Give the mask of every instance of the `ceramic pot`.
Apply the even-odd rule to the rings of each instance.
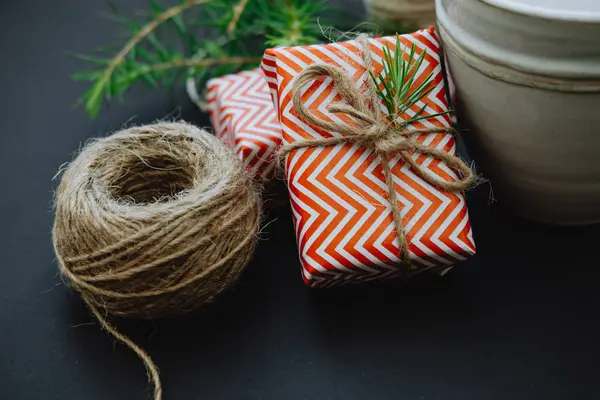
[[[413,31],[422,28],[426,28],[435,24],[435,5],[434,0],[364,0],[365,6],[370,20],[381,25],[388,30],[396,29],[402,32],[407,31]]]
[[[484,174],[489,177],[497,199],[512,207],[517,212],[533,220],[563,225],[600,223],[600,0],[436,0],[438,30],[444,45],[447,68],[455,90],[456,108],[468,142]]]

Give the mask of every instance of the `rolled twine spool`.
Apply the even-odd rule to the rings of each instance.
[[[173,316],[190,311],[208,302],[234,283],[253,255],[257,239],[261,211],[260,195],[239,160],[212,135],[187,123],[161,123],[123,130],[87,145],[65,171],[55,197],[56,216],[53,231],[53,242],[61,272],[67,277],[105,329],[135,352],[143,360],[154,387],[154,399],[162,399],[162,389],[157,368],[146,352],[119,331],[104,316],[151,318]]]

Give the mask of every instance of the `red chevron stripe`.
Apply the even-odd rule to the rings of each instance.
[[[266,179],[272,178],[275,172],[274,163],[274,153],[281,141],[281,132],[267,82],[261,71],[253,70],[213,79],[208,82],[208,98],[211,121],[216,135],[224,140],[230,146],[235,148],[239,157],[249,169],[259,177]]]

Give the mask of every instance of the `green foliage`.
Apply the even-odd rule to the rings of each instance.
[[[323,41],[322,33],[317,18],[329,11],[322,2],[314,1],[306,1],[288,2],[284,0],[275,1],[275,8],[270,8],[268,1],[263,0],[259,0],[265,9],[269,9],[270,14],[265,23],[267,29],[266,36],[266,46],[271,47],[277,47],[307,45],[318,43]]]
[[[113,3],[109,3],[109,12],[104,16],[119,24],[127,33],[127,40],[119,47],[104,46],[97,49],[93,55],[74,54],[73,56],[91,64],[92,68],[77,72],[72,79],[89,81],[91,86],[80,99],[91,118],[97,116],[105,100],[122,99],[124,94],[140,81],[152,86],[171,86],[178,80],[193,78],[197,88],[203,88],[209,78],[258,66],[265,48],[270,47],[312,44],[323,41],[320,23],[328,25],[332,22],[327,20],[330,11],[325,4],[325,0],[179,0],[175,5],[165,6],[157,0],[149,0],[149,8],[134,17],[129,17],[120,12]]]
[[[387,117],[391,124],[399,125],[397,121],[399,117],[406,117],[406,112],[422,100],[434,89],[433,82],[433,71],[418,85],[415,81],[416,74],[422,66],[425,55],[425,50],[417,58],[415,45],[413,44],[408,54],[397,34],[394,52],[387,44],[383,50],[384,55],[383,62],[384,71],[376,76],[370,71],[371,78],[376,85],[378,94],[383,101],[388,113]],[[450,113],[451,111],[425,116],[421,116],[427,106],[423,106],[415,115],[408,119],[404,118],[398,128],[403,129],[415,122]]]

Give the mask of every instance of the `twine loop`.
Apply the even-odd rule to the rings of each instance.
[[[380,109],[377,89],[374,82],[369,78],[366,89],[357,88],[353,78],[341,68],[326,64],[314,64],[307,67],[296,77],[292,87],[294,109],[302,119],[311,125],[329,132],[338,132],[339,136],[317,139],[301,140],[281,147],[280,154],[285,155],[292,151],[303,148],[327,146],[349,143],[373,150],[381,158],[388,191],[388,199],[391,205],[395,228],[399,241],[400,259],[402,264],[411,267],[407,240],[398,203],[393,174],[389,165],[391,156],[398,155],[412,170],[417,176],[438,189],[449,192],[461,192],[471,187],[475,181],[474,172],[461,158],[419,143],[414,139],[421,134],[444,133],[454,133],[453,128],[400,129],[387,119]],[[302,99],[303,90],[314,81],[322,78],[330,78],[334,87],[342,100],[327,107],[327,112],[346,115],[352,119],[353,123],[341,122],[325,119],[308,108]],[[434,176],[416,163],[411,156],[415,151],[444,163],[461,178],[454,181],[447,181]],[[367,72],[372,69],[372,56],[367,35],[362,34],[357,38],[363,49],[362,54]]]

